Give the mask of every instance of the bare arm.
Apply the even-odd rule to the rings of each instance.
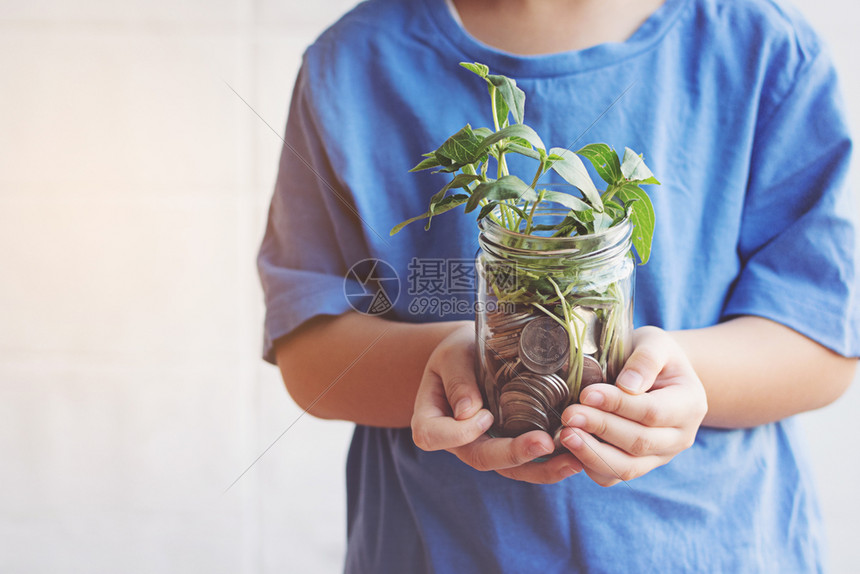
[[[441,341],[464,323],[446,322],[415,324],[388,321],[377,317],[351,312],[335,317],[316,317],[289,335],[278,340],[275,347],[276,359],[288,391],[297,404],[319,418],[348,420],[365,425],[387,427],[408,427],[412,415],[416,392],[429,356]]]
[[[836,400],[850,386],[858,360],[840,356],[815,342],[780,324],[758,317],[741,317],[709,328],[671,333],[690,360],[706,391],[709,407],[703,425],[731,428],[748,427],[775,421],[802,412],[822,407]]]
[[[375,426],[409,427],[416,392],[428,358],[438,344],[465,322],[446,322],[422,324],[398,323],[356,313],[348,313],[337,317],[318,317],[308,322],[295,332],[277,342],[276,355],[287,389],[299,405],[320,418],[342,419]],[[854,374],[857,361],[839,356],[785,326],[757,317],[741,317],[713,327],[671,333],[688,357],[706,390],[709,409],[703,424],[722,427],[744,427],[767,423],[829,404],[846,390]]]

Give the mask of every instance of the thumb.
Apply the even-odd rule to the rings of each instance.
[[[475,337],[474,324],[469,324],[447,338],[443,344],[445,351],[431,358],[431,369],[437,373],[442,382],[445,395],[456,420],[466,420],[476,415],[482,409],[483,401],[476,379],[475,367],[476,363],[475,350]]]
[[[455,420],[464,420],[472,417],[482,408],[483,400],[477,384],[475,376],[471,369],[453,372],[449,368],[449,372],[442,374],[443,384],[448,401],[452,408]]]
[[[615,385],[630,394],[640,394],[646,392],[652,386],[667,362],[667,335],[660,328],[648,327],[637,331],[634,336],[634,349],[617,378]]]

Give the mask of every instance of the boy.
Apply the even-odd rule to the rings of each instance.
[[[822,569],[820,520],[790,415],[833,402],[851,382],[859,349],[851,206],[845,183],[850,147],[830,65],[815,35],[796,14],[766,0],[498,0],[378,0],[360,5],[323,35],[308,51],[296,85],[277,185],[259,261],[267,299],[266,358],[280,366],[292,398],[314,415],[357,422],[347,468],[349,504],[347,572],[685,572],[804,572]],[[601,141],[642,151],[664,185],[651,193],[658,219],[651,262],[637,271],[635,348],[615,386],[593,385],[563,415],[565,454],[533,463],[553,449],[550,435],[535,431],[514,439],[490,439],[484,433],[491,423],[474,382],[474,327],[469,314],[434,318],[410,313],[405,295],[384,318],[351,311],[343,292],[343,279],[352,265],[367,258],[383,259],[405,278],[413,258],[450,260],[474,257],[476,229],[470,217],[438,217],[428,233],[416,224],[389,240],[387,229],[424,209],[439,180],[406,172],[417,159],[467,122],[486,116],[486,91],[456,64],[475,60],[516,79],[527,94],[529,121],[550,142]]]

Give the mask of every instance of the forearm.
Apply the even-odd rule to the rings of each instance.
[[[843,357],[782,325],[759,317],[741,317],[709,328],[672,332],[674,337],[684,350],[705,387],[709,407],[703,425],[730,428],[750,427],[775,421],[802,412],[822,407],[837,399],[851,383],[856,369],[857,360]]]
[[[312,415],[323,418],[347,420],[366,425],[386,427],[408,427],[412,415],[416,392],[429,356],[441,341],[463,323],[459,322],[444,322],[417,324],[394,322],[371,316],[352,312],[336,317],[317,317],[276,343],[276,356],[286,387],[295,401]]]

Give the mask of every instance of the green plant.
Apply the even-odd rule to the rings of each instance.
[[[633,244],[642,264],[649,260],[655,220],[652,203],[640,185],[659,183],[639,155],[627,147],[622,158],[606,143],[593,143],[574,151],[557,147],[547,148],[535,130],[524,123],[525,94],[510,77],[490,74],[488,66],[466,62],[459,64],[487,81],[495,129],[473,128],[468,124],[446,140],[438,149],[424,154],[424,159],[410,171],[432,170],[452,174],[452,179],[430,199],[428,210],[395,226],[391,231],[392,236],[412,222],[427,218],[425,229],[429,229],[433,217],[465,204],[465,212],[470,213],[479,207],[478,220],[488,217],[509,230],[530,234],[538,232],[558,237],[599,233],[630,217],[634,226]],[[506,157],[511,152],[536,160],[537,166],[530,184],[509,172]],[[555,224],[535,225],[533,219],[539,205],[544,202],[554,203],[570,210],[565,217]],[[578,190],[576,194],[537,187],[543,176],[552,169],[570,186]],[[598,190],[580,157],[587,159],[607,185],[605,191]],[[495,178],[491,177],[491,163],[495,164]],[[457,189],[463,192],[449,194]]]
[[[465,204],[465,213],[478,210],[478,222],[487,217],[496,224],[515,233],[545,237],[597,236],[629,220],[633,227],[632,244],[643,265],[650,257],[655,220],[652,203],[640,185],[659,183],[639,155],[626,147],[622,158],[606,143],[592,143],[574,151],[557,147],[547,148],[535,130],[524,123],[525,94],[510,77],[490,74],[487,66],[477,63],[460,63],[485,81],[489,91],[494,128],[473,128],[468,124],[446,140],[439,148],[423,155],[423,160],[410,171],[434,169],[434,173],[451,173],[451,180],[430,198],[427,212],[400,223],[391,230],[392,236],[412,222],[425,219],[428,230],[433,217]],[[581,268],[548,258],[540,269],[504,265],[483,270],[488,293],[498,301],[532,308],[551,317],[565,328],[571,345],[567,381],[571,401],[578,400],[583,374],[583,342],[586,335],[582,312],[588,310],[596,314],[601,322],[599,349],[596,357],[603,371],[613,379],[625,356],[623,322],[629,318],[621,288],[617,282],[595,287],[583,278]],[[512,153],[536,160],[536,169],[529,183],[509,172],[506,156]],[[573,192],[549,189],[559,184],[541,184],[542,178],[552,170],[564,181],[563,188]],[[587,158],[597,174],[607,185],[603,191],[598,189],[580,157]],[[560,211],[562,215],[541,223],[546,218],[535,216]],[[509,287],[512,273],[516,277],[515,288]]]

